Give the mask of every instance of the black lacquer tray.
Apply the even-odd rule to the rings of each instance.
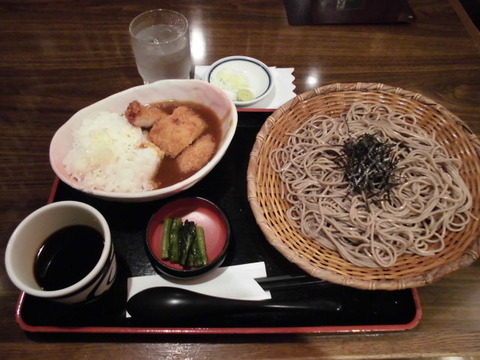
[[[268,276],[304,273],[297,266],[289,262],[268,243],[256,223],[247,199],[246,175],[250,152],[257,133],[270,112],[256,111],[239,111],[238,129],[230,147],[222,160],[207,177],[190,189],[171,198],[145,203],[119,203],[94,198],[71,188],[57,179],[53,187],[49,201],[73,200],[85,202],[95,207],[105,216],[110,227],[119,266],[119,273],[115,284],[111,291],[99,301],[86,307],[69,307],[51,303],[22,293],[17,306],[17,321],[22,329],[32,332],[111,333],[225,333],[322,333],[358,331],[397,331],[415,328],[421,317],[421,309],[417,291],[413,289],[393,291],[366,291],[332,284],[312,285],[272,291],[273,299],[287,299],[307,297],[327,298],[341,302],[343,308],[339,313],[316,315],[284,311],[226,316],[201,321],[193,319],[187,323],[141,324],[125,316],[127,277],[156,274],[149,262],[144,245],[145,234],[149,219],[163,204],[179,197],[198,196],[208,199],[221,208],[229,219],[231,227],[231,248],[223,266],[261,261],[265,262]]]

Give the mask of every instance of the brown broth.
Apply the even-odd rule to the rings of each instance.
[[[222,137],[221,124],[219,119],[213,110],[201,104],[193,102],[167,101],[166,102],[152,103],[151,105],[158,107],[170,114],[179,106],[187,106],[204,119],[207,124],[207,129],[200,135],[209,134],[213,136],[215,143],[215,154],[218,149]],[[154,180],[158,185],[157,189],[169,186],[184,180],[196,173],[198,170],[190,171],[192,172],[182,174],[179,170],[175,159],[165,156],[154,179]]]

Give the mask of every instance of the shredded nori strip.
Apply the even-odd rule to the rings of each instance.
[[[344,170],[344,178],[350,185],[354,193],[363,195],[369,208],[368,201],[376,202],[384,200],[390,201],[390,190],[399,183],[395,174],[397,162],[393,157],[392,151],[395,146],[394,144],[379,140],[375,135],[366,133],[356,138],[352,138],[346,141],[342,147],[341,154],[334,161],[340,168]]]

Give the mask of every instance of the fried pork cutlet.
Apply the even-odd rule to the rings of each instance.
[[[200,137],[191,145],[184,150],[180,155],[177,160],[178,167],[181,173],[186,173],[197,170],[204,166],[211,158],[215,151],[215,142],[213,137],[211,134],[207,134]]]
[[[158,107],[154,105],[143,105],[135,100],[130,103],[127,108],[125,112],[125,116],[130,123],[136,127],[149,128],[158,120],[164,117],[168,116],[168,113]]]
[[[207,125],[203,119],[191,109],[185,106],[179,106],[174,110],[172,114],[155,122],[149,132],[149,139],[169,156],[174,158],[184,150],[188,146],[194,142],[202,133],[206,129]]]

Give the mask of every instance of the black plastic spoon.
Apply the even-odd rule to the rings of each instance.
[[[127,310],[133,319],[151,323],[164,323],[181,322],[191,319],[197,320],[220,316],[244,314],[249,312],[282,311],[311,311],[323,313],[340,312],[341,304],[332,300],[312,298],[288,301],[262,300],[263,301],[238,300],[215,297],[202,294],[179,288],[169,287],[154,287],[142,291],[134,295],[127,303]]]

